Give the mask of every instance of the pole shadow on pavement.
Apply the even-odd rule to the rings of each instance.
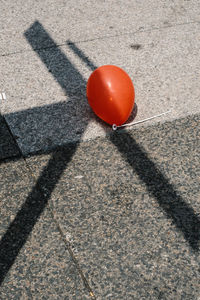
[[[72,158],[79,143],[75,143],[70,148],[70,144],[66,147],[59,147],[58,151],[54,150],[52,156],[47,165],[42,172],[31,192],[17,214],[15,218],[0,241],[0,284],[2,283],[7,273],[12,266],[19,252],[24,245],[36,222],[46,206],[49,199],[56,185],[63,173],[68,163]],[[69,72],[71,80],[78,81],[80,85],[85,87],[86,83],[84,79],[65,55],[57,46],[56,44],[38,21],[36,21],[24,34],[27,40],[37,54],[48,70],[50,69],[54,78],[64,90],[66,94],[75,101],[79,101],[75,97],[74,99],[73,87],[68,88],[62,75]],[[58,68],[59,62],[62,62],[62,69]],[[70,110],[72,109],[71,100],[70,98],[69,102]],[[44,48],[48,49],[52,48],[53,51],[45,51]],[[73,107],[77,108],[77,103],[73,103]],[[86,122],[81,125],[86,128],[87,124]],[[72,128],[76,126],[76,124],[71,124]]]
[[[148,157],[144,149],[136,143],[129,133],[124,131],[123,133],[111,133],[110,138],[111,142],[115,145],[121,154],[146,185],[149,192],[158,202],[160,206],[168,217],[172,219],[177,228],[181,231],[184,237],[189,244],[193,251],[198,252],[198,244],[200,237],[200,220],[191,207],[178,195],[173,186]],[[52,155],[47,165],[43,170],[31,192],[17,214],[15,218],[0,241],[0,284],[2,283],[7,273],[12,266],[19,252],[24,245],[39,217],[45,208],[52,193],[56,185],[74,154],[79,143],[60,146],[54,151],[52,151]],[[77,69],[72,64],[55,43],[40,23],[37,21],[24,33],[27,40],[37,54],[48,70],[50,69],[54,78],[65,91],[69,97],[73,96],[73,89],[68,89],[63,78],[63,72],[70,73],[71,79],[78,80],[84,88],[86,84],[84,79]],[[71,41],[67,41],[69,48],[93,71],[96,67],[82,51]],[[50,52],[47,54],[44,48],[52,48],[54,52],[53,57]],[[57,68],[57,60],[62,61],[62,69]],[[84,131],[87,125],[87,121],[83,125]],[[80,104],[77,102],[75,106]]]
[[[168,180],[159,170],[154,163],[150,160],[142,147],[138,145],[128,132],[123,131],[123,134],[111,134],[110,139],[124,158],[130,165],[140,178],[145,184],[149,192],[158,202],[160,206],[168,217],[172,219],[177,228],[183,233],[184,237],[189,243],[191,247],[194,251],[198,251],[198,245],[200,237],[200,218],[195,213],[192,207],[189,206],[177,193],[174,189],[172,184],[170,184]],[[89,59],[72,41],[68,40],[67,44],[76,55],[93,71],[95,67],[93,63]]]

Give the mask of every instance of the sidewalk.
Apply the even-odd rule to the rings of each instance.
[[[0,299],[200,299],[199,265],[200,229],[200,157],[199,146],[200,128],[199,124],[200,108],[199,96],[200,52],[199,31],[200,9],[198,1],[171,4],[170,0],[159,6],[154,0],[143,3],[126,1],[120,4],[113,1],[102,3],[97,1],[78,2],[46,1],[39,3],[30,1],[14,3],[10,1],[1,4],[3,11],[0,52],[1,73],[0,86],[6,94],[7,100],[0,103],[0,233]],[[171,113],[161,118],[127,130],[114,132],[94,116],[86,102],[85,87],[89,74],[98,66],[103,64],[115,64],[125,69],[134,81],[138,111],[135,121],[172,109]]]

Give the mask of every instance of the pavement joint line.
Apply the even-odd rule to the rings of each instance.
[[[8,53],[7,53],[0,55],[0,57],[10,56],[12,55],[25,53],[30,52],[37,50],[39,51],[51,49],[61,47],[66,45],[66,43],[61,43],[63,44],[58,44],[55,46],[56,45],[43,47],[38,48],[23,50],[16,51]]]
[[[58,221],[55,215],[54,211],[55,209],[53,204],[51,200],[49,199],[47,203],[47,207],[48,207],[52,218],[60,235],[60,239],[64,242],[65,246],[69,253],[71,258],[74,263],[79,274],[80,275],[85,287],[88,291],[91,298],[95,300],[97,299],[94,293],[94,292],[90,286],[88,281],[85,276],[79,264],[77,259],[74,254],[69,241],[66,238]],[[7,159],[13,159],[11,158],[18,159],[22,158],[24,162],[29,173],[33,180],[35,185],[37,184],[37,179],[28,163],[19,146],[16,139],[11,130],[4,116],[2,116],[6,126],[19,152],[19,154],[16,158],[16,156],[11,156]],[[44,193],[41,188],[39,190],[42,195],[44,197]],[[4,160],[3,158],[2,161]]]
[[[75,256],[73,252],[72,248],[69,241],[67,240],[61,227],[54,213],[54,207],[52,201],[50,200],[47,205],[48,205],[49,208],[53,219],[55,224],[56,224],[58,231],[59,231],[61,240],[63,241],[78,271],[81,277],[86,289],[89,291],[89,295],[93,298],[91,299],[96,299],[96,297],[85,276],[84,273],[81,268],[79,264],[78,260]]]
[[[91,41],[107,39],[117,37],[129,35],[134,35],[138,33],[149,32],[157,31],[166,29],[171,28],[175,28],[179,26],[189,25],[194,24],[200,24],[200,21],[190,21],[192,22],[178,23],[180,24],[167,25],[159,27],[152,28],[141,30],[139,29],[133,32],[127,32],[119,34],[114,35],[104,36],[96,38],[84,40],[77,41],[73,42],[77,44],[89,42]]]
[[[129,35],[134,35],[138,33],[149,32],[157,31],[166,29],[171,28],[175,28],[181,26],[195,24],[200,24],[200,21],[193,21],[189,22],[175,24],[162,26],[160,27],[150,28],[145,30],[141,30],[139,29],[133,32],[125,32],[120,34],[110,35],[106,36],[106,35],[99,37],[91,39],[80,40],[74,41],[74,43],[79,44],[90,42],[98,40],[102,40],[112,38],[124,36]],[[66,46],[66,43],[62,43],[56,45],[43,47],[39,48],[30,49],[24,50],[20,50],[12,52],[5,53],[0,55],[0,57],[4,57],[13,55],[20,54],[28,52],[31,52],[35,50],[45,50]]]
[[[85,276],[84,273],[81,268],[77,258],[76,258],[74,254],[70,243],[66,238],[62,229],[57,219],[55,212],[55,208],[51,199],[49,199],[49,200],[47,203],[47,207],[48,207],[52,218],[58,230],[60,235],[60,239],[64,242],[66,248],[69,253],[71,258],[74,263],[83,282],[85,287],[88,291],[91,298],[95,300],[97,299],[94,292],[90,286],[88,281]],[[26,157],[23,157],[23,158],[28,169],[30,173],[33,178],[35,185],[37,184],[37,179],[27,161],[26,162]],[[44,191],[40,188],[40,192],[43,196],[44,195]]]
[[[91,298],[92,296],[94,300],[95,295],[94,297],[93,294],[92,290],[90,293]],[[42,192],[42,197],[44,195],[45,197],[45,193]],[[57,48],[57,45],[53,46],[56,48]],[[63,234],[62,229],[61,230],[61,234]],[[66,239],[67,244],[69,244],[69,243]],[[72,252],[73,255],[73,252],[71,248],[70,249]],[[32,175],[33,175],[33,174],[32,173]],[[41,188],[40,189],[41,191]],[[48,204],[47,203],[47,205],[48,205]],[[74,258],[75,258],[75,257],[74,256]],[[73,258],[72,257],[72,259],[73,259]],[[76,261],[77,261],[77,260],[76,259]]]

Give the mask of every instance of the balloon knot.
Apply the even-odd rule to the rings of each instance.
[[[115,132],[117,130],[117,126],[118,125],[114,124],[113,123],[112,128]]]

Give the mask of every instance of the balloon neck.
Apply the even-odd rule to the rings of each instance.
[[[113,131],[117,130],[118,126],[115,124],[113,124],[112,127]]]

